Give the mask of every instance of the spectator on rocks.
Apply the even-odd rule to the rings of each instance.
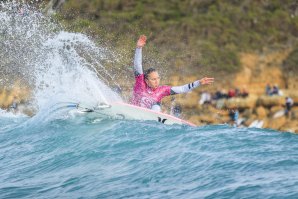
[[[245,88],[247,87],[243,87],[241,94],[241,97],[245,98],[249,96],[249,93],[247,89]]]
[[[223,96],[221,92],[222,91],[217,90],[214,95],[213,98],[214,100],[218,100],[222,98]]]
[[[228,99],[229,97],[227,92],[224,88],[222,91],[222,95],[224,99]]]
[[[217,90],[214,96],[213,97],[214,101],[215,99],[215,105],[217,109],[222,109],[224,105],[225,99],[228,99],[228,95],[225,89],[221,89],[223,90]]]
[[[267,84],[265,88],[265,91],[266,95],[271,95],[271,85],[269,84]]]
[[[228,96],[225,90],[223,89],[224,90],[219,91],[221,90],[217,90],[213,98],[215,100],[219,100],[224,98],[228,98]]]
[[[201,105],[206,104],[210,104],[211,102],[211,94],[209,92],[205,91],[203,91],[201,95],[201,97],[199,103]]]
[[[277,85],[274,85],[271,92],[271,95],[279,95],[279,89]]]
[[[286,106],[285,113],[286,116],[289,117],[291,113],[290,112],[292,107],[294,103],[292,98],[288,97],[284,98],[286,99],[285,106]]]
[[[234,89],[230,89],[228,92],[228,98],[232,98],[236,96],[236,93]]]
[[[240,97],[241,95],[240,89],[239,88],[235,88],[235,97]]]
[[[229,112],[230,122],[231,122],[233,126],[237,127],[237,123],[239,116],[239,112],[237,108],[233,108],[229,110]]]

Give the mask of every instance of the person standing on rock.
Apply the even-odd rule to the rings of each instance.
[[[238,109],[234,107],[235,108],[231,108],[229,111],[229,115],[231,124],[235,127],[239,126],[238,125],[237,122],[239,118],[239,113]]]
[[[150,68],[143,72],[142,61],[142,49],[145,45],[147,39],[145,35],[141,35],[138,40],[134,59],[134,67],[135,83],[133,91],[133,95],[131,103],[134,105],[146,108],[157,111],[161,111],[161,100],[166,96],[184,93],[186,93],[201,85],[208,85],[214,83],[214,78],[205,77],[201,79],[191,83],[181,86],[170,86],[164,85],[160,86],[160,77],[156,69]]]
[[[285,107],[286,105],[285,114],[287,117],[290,116],[290,112],[292,107],[294,103],[292,98],[288,97],[286,97],[286,100]]]
[[[271,95],[271,88],[270,84],[267,84],[265,88],[265,91],[266,95]]]

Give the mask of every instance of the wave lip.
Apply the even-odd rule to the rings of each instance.
[[[46,17],[40,12],[24,3],[18,3],[14,1],[10,2],[1,3],[0,16],[1,25],[0,28],[0,57],[4,57],[0,61],[1,66],[0,71],[6,77],[0,83],[8,87],[12,87],[17,80],[22,85],[29,86],[33,95],[29,102],[34,105],[33,109],[38,111],[50,108],[50,104],[66,101],[84,102],[90,104],[106,103],[110,101],[122,101],[121,97],[110,89],[109,84],[118,84],[114,77],[106,68],[106,63],[112,63],[118,57],[106,47],[94,43],[91,38],[83,34],[66,32],[63,27],[50,17]]]

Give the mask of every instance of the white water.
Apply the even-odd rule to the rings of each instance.
[[[90,48],[90,50],[97,50],[100,55],[104,55],[104,51],[100,48],[96,48],[90,40],[85,35],[63,32],[59,32],[54,38],[50,38],[43,43],[42,52],[47,52],[42,54],[41,58],[39,58],[40,62],[37,62],[35,66],[36,88],[35,95],[38,100],[39,107],[42,107],[50,101],[56,101],[65,102],[69,101],[74,102],[79,102],[90,103],[94,105],[102,102],[107,103],[111,101],[117,101],[122,100],[112,90],[97,77],[100,76],[110,75],[107,73],[97,73],[94,66],[90,65],[85,58],[80,55],[76,48]]]
[[[0,60],[1,68],[6,77],[1,77],[1,85],[13,84],[14,80],[20,79],[29,84],[33,90],[33,98],[32,102],[35,108],[40,112],[48,109],[56,104],[63,102],[69,102],[82,103],[94,106],[99,103],[108,103],[112,101],[121,101],[121,97],[111,90],[106,82],[115,82],[112,76],[105,67],[105,63],[115,60],[116,56],[110,51],[104,47],[97,45],[87,36],[83,34],[66,32],[61,25],[54,23],[52,19],[46,17],[34,9],[26,5],[14,2],[0,3],[0,56],[4,58]]]

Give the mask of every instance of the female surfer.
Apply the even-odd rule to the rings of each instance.
[[[201,79],[191,83],[181,86],[169,86],[165,85],[159,86],[160,78],[158,73],[155,68],[150,68],[143,72],[142,61],[142,49],[145,45],[147,39],[145,35],[141,35],[137,42],[137,45],[135,53],[134,62],[134,67],[135,83],[133,92],[132,103],[134,105],[150,109],[157,111],[161,111],[161,106],[160,108],[162,98],[166,96],[178,94],[182,93],[186,93],[201,85],[208,85],[214,82],[214,78],[205,77]]]

